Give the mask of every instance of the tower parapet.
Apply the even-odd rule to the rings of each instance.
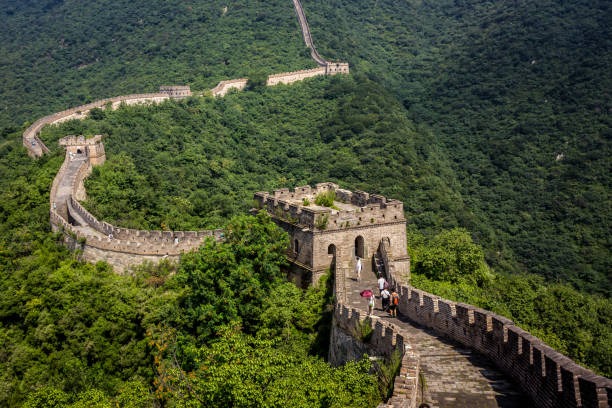
[[[103,164],[105,160],[105,153],[104,146],[102,142],[102,135],[96,135],[92,138],[86,138],[82,135],[70,135],[59,140],[59,145],[65,147],[68,152],[72,155],[85,155],[93,166]]]
[[[275,190],[271,193],[265,192],[255,192],[255,199],[260,209],[264,209],[274,216],[308,229],[322,231],[339,230],[353,227],[401,222],[405,222],[402,202],[394,199],[388,199],[384,196],[358,191],[353,192],[339,188],[335,183],[319,183],[313,188],[309,186],[296,187],[292,192],[286,188]],[[335,194],[335,200],[332,207],[319,206],[315,203],[317,195],[332,190]]]
[[[289,258],[295,268],[295,275],[305,282],[316,281],[333,262],[337,267],[353,265],[357,257],[364,259],[363,265],[366,270],[371,267],[371,259],[382,239],[387,239],[392,247],[395,255],[400,258],[407,258],[405,226],[406,222],[401,201],[361,191],[351,191],[339,188],[337,184],[327,182],[309,186],[301,186],[291,190],[284,188],[275,190],[271,193],[265,192],[255,193],[254,198],[259,210],[264,210],[271,214],[274,221],[291,236],[291,247],[288,252]],[[330,196],[335,197],[329,207],[316,204],[318,194],[331,193]]]

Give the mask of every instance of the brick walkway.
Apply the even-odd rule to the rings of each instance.
[[[416,324],[401,316],[397,319],[391,317],[381,309],[381,301],[377,298],[374,315],[381,319],[391,319],[407,333],[411,344],[420,355],[422,372],[426,380],[426,387],[424,399],[432,408],[490,408],[498,407],[509,408],[513,407],[528,408],[534,406],[530,399],[522,394],[519,388],[502,373],[485,357],[465,348],[459,344],[437,335],[431,331]],[[356,281],[354,273],[347,275],[346,284],[348,300],[351,305],[362,310],[367,310],[367,301],[358,294],[363,290],[370,289],[376,294],[378,293],[374,272],[363,271],[360,283]]]

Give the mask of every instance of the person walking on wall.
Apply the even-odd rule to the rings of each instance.
[[[391,301],[389,308],[390,313],[392,317],[397,317],[397,311],[399,303],[399,296],[395,290],[393,290],[390,297]]]
[[[357,281],[360,282],[360,278],[362,267],[361,259],[358,256],[357,258],[357,262],[355,268],[356,275],[357,277]]]
[[[381,295],[382,297],[382,292],[386,287],[387,289],[388,285],[384,277],[381,275],[377,281],[379,292]]]
[[[368,298],[368,316],[371,316],[373,312],[375,304],[375,296],[373,292],[372,291],[372,295]]]
[[[389,308],[390,300],[391,295],[387,288],[383,288],[381,292],[381,297],[382,307],[383,311],[385,311],[389,312]]]

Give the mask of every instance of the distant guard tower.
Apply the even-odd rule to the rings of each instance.
[[[291,265],[290,277],[302,286],[316,282],[326,269],[343,268],[353,268],[358,257],[362,258],[364,272],[372,270],[372,259],[378,248],[381,240],[388,240],[399,273],[409,274],[409,260],[406,241],[406,222],[401,201],[359,191],[353,192],[339,188],[335,183],[318,183],[315,188],[309,186],[297,187],[293,192],[286,188],[277,190],[272,193],[262,192],[255,193],[255,199],[260,209],[265,209],[277,224],[291,236],[291,247],[288,252]],[[335,193],[334,208],[325,207],[315,204],[316,196],[330,191]]]

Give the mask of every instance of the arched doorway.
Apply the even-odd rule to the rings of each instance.
[[[336,247],[333,243],[328,246],[328,254],[331,259],[330,262],[330,271],[335,274],[336,254]]]
[[[363,259],[365,256],[365,250],[364,239],[362,236],[358,236],[355,240],[355,256]]]

